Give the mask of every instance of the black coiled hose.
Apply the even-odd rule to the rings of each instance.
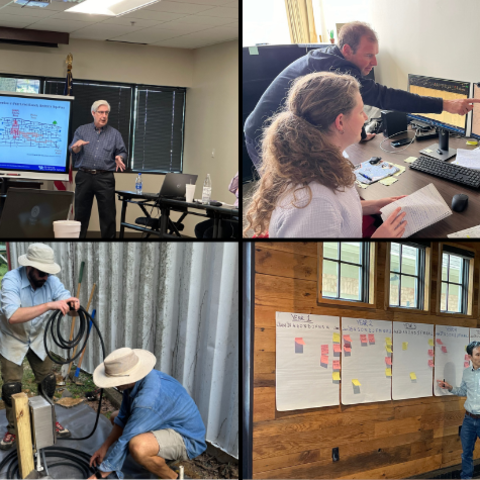
[[[105,345],[100,331],[95,321],[81,305],[78,310],[79,328],[77,335],[71,341],[64,338],[61,333],[61,321],[64,317],[61,311],[57,310],[52,313],[47,321],[44,338],[44,346],[49,358],[55,363],[63,365],[72,362],[80,356],[87,343],[90,334],[89,323],[91,321],[97,332],[101,343],[103,361],[105,358]],[[96,471],[89,466],[89,461],[91,456],[83,452],[71,448],[56,446],[51,446],[41,450],[48,457],[63,458],[69,460],[69,462],[60,462],[49,465],[49,468],[62,465],[69,466],[76,468],[82,472],[82,478],[87,478]],[[51,356],[47,344],[47,339],[49,332],[55,344],[59,347],[65,350],[69,350],[78,346],[81,342],[83,337],[85,337],[82,347],[78,349],[78,353],[72,358],[69,351],[66,361],[62,362]],[[2,472],[8,463],[7,477],[9,479],[18,478],[19,470],[17,452],[15,449],[0,463],[0,472]],[[103,390],[101,388],[98,408],[94,427],[92,431],[88,436],[79,438],[65,438],[62,440],[84,440],[90,438],[94,433],[97,427],[100,413],[103,394]]]

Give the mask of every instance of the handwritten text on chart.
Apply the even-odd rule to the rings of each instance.
[[[394,334],[412,335],[415,336],[427,336],[432,337],[433,334],[432,331],[416,330],[404,330],[396,328],[395,330],[394,328]]]
[[[392,332],[391,328],[385,328],[363,327],[359,327],[345,326],[342,328],[343,332],[357,332],[373,334],[378,333],[378,334],[385,333],[391,334]]]
[[[301,324],[290,322],[285,322],[277,321],[276,324],[277,328],[286,328],[305,329],[309,329],[314,330],[312,329],[323,330],[338,330],[338,327],[332,327],[332,328],[328,325],[321,325],[311,324],[299,323]]]

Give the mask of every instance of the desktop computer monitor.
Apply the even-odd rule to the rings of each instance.
[[[471,119],[471,137],[480,140],[480,104],[475,103],[472,110]],[[473,98],[480,99],[480,83],[473,83]]]
[[[466,132],[466,128],[467,116],[452,114],[444,111],[440,114],[420,113],[411,113],[408,118],[420,121],[437,128],[439,132],[439,143],[433,144],[419,152],[423,154],[441,160],[447,160],[456,154],[456,150],[448,147],[449,131],[458,134],[465,136]],[[464,99],[469,98],[470,88],[470,82],[455,81],[409,74],[408,79],[408,92],[423,96],[440,97],[445,100]]]

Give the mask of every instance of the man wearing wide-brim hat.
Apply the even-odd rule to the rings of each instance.
[[[2,381],[2,398],[5,404],[8,423],[7,430],[0,444],[0,449],[9,450],[15,442],[14,414],[11,395],[21,392],[23,372],[22,362],[26,356],[34,373],[39,392],[52,398],[55,391],[56,381],[52,368],[52,362],[48,356],[44,346],[44,335],[49,311],[61,310],[64,315],[70,310],[70,301],[77,311],[80,304],[54,275],[60,272],[61,268],[55,261],[53,249],[44,244],[34,243],[29,246],[26,254],[18,258],[19,267],[6,273],[1,283],[0,300],[0,358]],[[69,436],[70,432],[56,422],[57,436]]]
[[[184,388],[178,381],[166,374],[154,369],[156,358],[152,353],[141,349],[119,348],[106,357],[104,362],[95,369],[93,379],[96,385],[102,388],[116,387],[124,393],[119,413],[115,419],[112,431],[101,447],[91,456],[90,465],[97,466],[98,470],[91,478],[105,478],[114,470],[119,478],[123,478],[122,467],[128,453],[142,466],[160,478],[176,479],[179,475],[166,464],[166,460],[190,460],[201,454],[206,449],[204,425],[196,404]],[[111,451],[106,455],[107,451],[113,444]]]

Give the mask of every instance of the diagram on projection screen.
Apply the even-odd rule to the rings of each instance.
[[[340,363],[341,348],[340,344],[341,338],[339,324],[339,317],[307,314],[300,314],[285,312],[276,312],[276,403],[278,411],[284,411],[335,405],[339,405]]]

